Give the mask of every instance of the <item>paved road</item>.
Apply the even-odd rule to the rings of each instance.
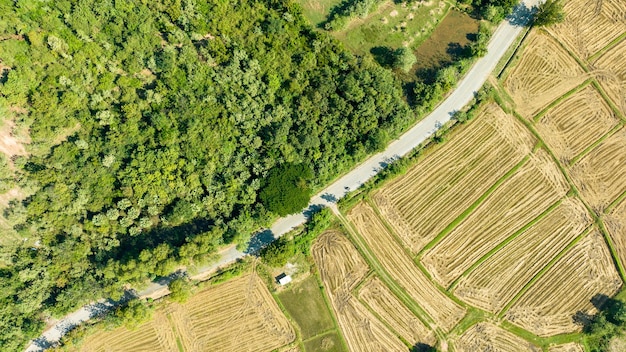
[[[349,191],[356,189],[376,174],[390,162],[408,153],[429,137],[441,126],[451,120],[452,114],[467,105],[482,86],[501,58],[516,39],[529,17],[528,7],[521,6],[515,9],[513,18],[502,23],[495,32],[488,46],[488,53],[477,61],[453,92],[429,115],[388,146],[386,150],[371,157],[313,197],[308,208],[301,213],[292,215],[279,219],[269,230],[259,234],[252,240],[250,248],[244,252],[238,251],[233,246],[222,252],[222,256],[218,262],[200,269],[200,276],[239,259],[265,245],[294,228],[306,222],[308,214],[317,207],[333,205]],[[114,305],[110,302],[101,301],[84,307],[62,319],[45,332],[27,348],[27,352],[41,351],[59,341],[65,332]],[[144,290],[139,292],[139,296],[153,296],[166,293],[167,282],[153,283]],[[530,7],[542,0],[525,0],[526,5]]]

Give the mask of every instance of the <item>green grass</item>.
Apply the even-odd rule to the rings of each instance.
[[[289,314],[299,327],[301,332],[302,339],[305,340],[334,328],[333,320],[320,290],[319,285],[315,277],[312,275],[295,286],[277,294],[278,298]]]
[[[332,8],[341,3],[341,0],[296,0],[297,3],[301,5],[303,14],[306,19],[310,22],[313,27],[318,27],[324,22],[325,22]]]
[[[305,352],[347,352],[337,332],[333,331],[322,335],[317,336],[313,338],[303,342]]]

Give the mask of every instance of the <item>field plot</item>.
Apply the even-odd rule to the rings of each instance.
[[[616,106],[620,109],[622,113],[626,115],[626,58],[626,39],[605,53],[592,64],[595,69],[594,73],[601,86],[602,86]]]
[[[521,124],[494,104],[486,107],[461,133],[455,134],[444,144],[425,156],[402,177],[398,177],[373,195],[374,201],[383,215],[403,241],[414,253],[418,252],[450,223],[482,195],[486,190],[530,153],[535,140]]]
[[[352,209],[348,215],[348,219],[355,225],[368,247],[381,265],[389,274],[408,294],[418,304],[431,316],[439,328],[448,331],[464,316],[466,310],[444,294],[434,285],[429,280],[426,276],[417,266],[412,259],[396,241],[370,206],[364,203],[360,203]]]
[[[584,352],[583,348],[580,344],[572,342],[573,343],[569,343],[555,346],[549,348],[549,352]]]
[[[551,109],[539,119],[535,126],[542,139],[561,161],[567,163],[608,132],[620,122],[614,113],[594,87],[590,84],[583,89],[570,96]]]
[[[544,267],[591,223],[591,219],[584,206],[579,200],[568,198],[545,217],[529,228],[479,266],[467,276],[460,280],[454,292],[456,296],[473,305],[494,313],[498,312]]]
[[[415,345],[419,342],[434,345],[435,341],[434,335],[428,329],[395,295],[377,278],[373,278],[360,288],[359,294],[359,298],[379,316],[396,332],[405,340]]]
[[[539,347],[533,345],[521,338],[503,329],[489,323],[478,323],[470,328],[460,337],[454,343],[455,351],[460,352],[492,351],[505,352],[532,351],[542,351]]]
[[[612,209],[610,213],[606,215],[603,219],[619,257],[620,262],[624,265],[626,265],[626,199],[623,199],[619,205]]]
[[[361,351],[407,351],[407,346],[388,329],[350,293],[364,277],[369,269],[366,263],[351,242],[340,233],[331,231],[320,235],[311,249],[314,260],[318,267],[336,317],[350,351],[356,352]]]
[[[571,169],[570,173],[582,196],[593,209],[598,213],[602,213],[607,206],[626,190],[626,128],[623,128],[603,141],[595,148],[576,163]]]
[[[504,86],[512,97],[516,105],[516,111],[529,120],[550,103],[583,82],[587,75],[580,66],[565,50],[560,47],[556,41],[547,35],[534,30],[528,37],[520,60],[515,66],[504,82]]]
[[[587,58],[606,46],[613,40],[626,31],[626,21],[623,20],[626,16],[626,8],[622,0],[570,0],[563,3],[566,16],[566,20],[549,29],[553,35],[566,44],[568,48],[581,58]]]
[[[210,287],[194,295],[184,304],[169,304],[158,309],[153,320],[142,325],[136,331],[129,331],[123,328],[93,335],[87,339],[83,346],[82,351],[176,351],[178,343],[186,351],[205,351],[209,350],[232,351],[271,351],[292,342],[295,338],[295,333],[263,282],[255,273],[231,280],[219,285]]]
[[[609,251],[604,242],[602,235],[594,231],[585,237],[574,246],[547,271],[511,308],[506,315],[507,319],[539,336],[548,336],[580,330],[581,326],[576,324],[574,318],[578,314],[593,314],[597,311],[594,305],[603,303],[603,297],[610,297],[615,294],[622,285],[621,280],[614,267]]]
[[[330,333],[324,334],[311,339],[303,343],[305,352],[346,352],[343,344],[339,336],[335,331]]]
[[[541,149],[531,157],[529,161],[483,201],[470,215],[424,255],[421,260],[425,267],[440,284],[447,287],[474,263],[503,241],[543,212],[566,194],[569,188],[561,173],[545,151]]]
[[[153,316],[152,320],[143,324],[135,330],[129,330],[125,328],[119,328],[112,331],[101,331],[87,337],[81,347],[79,351],[87,352],[142,351],[146,352],[159,351],[177,351],[176,337],[171,327],[165,314],[161,311],[156,311]]]

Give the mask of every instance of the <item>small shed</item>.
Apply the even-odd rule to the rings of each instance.
[[[291,276],[288,275],[284,273],[282,273],[276,277],[276,281],[281,285],[283,286],[291,282],[292,280]]]

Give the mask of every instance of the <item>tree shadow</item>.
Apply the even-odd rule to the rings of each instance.
[[[515,26],[524,26],[528,25],[532,22],[533,16],[536,10],[536,7],[527,7],[524,3],[520,3],[515,6],[511,14],[506,17],[506,20],[510,23]]]
[[[438,351],[434,347],[424,343],[419,342],[413,346],[410,350],[410,352],[434,352]]]
[[[370,48],[370,52],[376,61],[382,66],[390,69],[393,65],[394,59],[394,50],[388,47],[380,46]]]
[[[447,50],[446,48],[446,53],[450,56],[453,61],[458,61],[458,60],[467,56],[467,51],[466,47],[461,45],[460,43],[455,42],[453,43],[448,43]]]

